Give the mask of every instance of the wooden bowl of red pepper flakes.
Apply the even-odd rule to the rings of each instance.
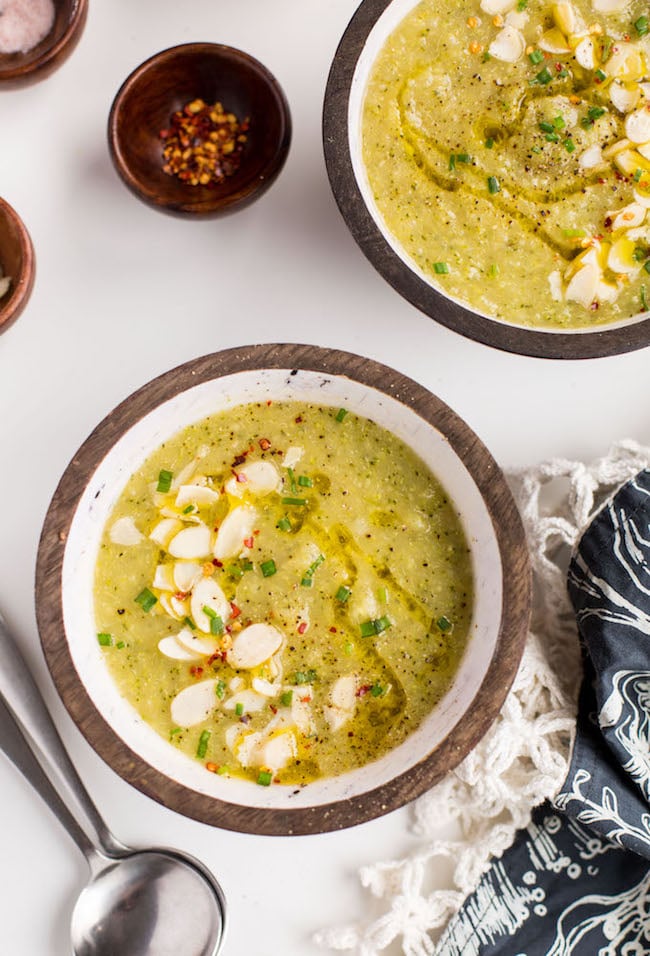
[[[249,54],[228,46],[208,43],[190,43],[164,50],[144,62],[126,79],[115,98],[109,115],[108,134],[110,152],[115,168],[127,187],[144,202],[165,212],[186,217],[211,218],[240,209],[262,195],[281,172],[291,141],[291,119],[288,104],[280,85],[267,68]]]

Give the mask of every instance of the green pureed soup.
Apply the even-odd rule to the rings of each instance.
[[[403,742],[447,691],[466,644],[472,613],[472,560],[454,504],[421,459],[400,440],[372,422],[343,409],[291,403],[242,405],[185,428],[160,447],[130,479],[107,522],[98,556],[95,587],[97,637],[119,691],[157,732],[212,772],[248,778],[265,786],[274,782],[297,785],[357,768]]]
[[[372,195],[388,230],[427,278],[445,294],[491,318],[553,330],[580,329],[633,318],[649,309],[650,291],[650,16],[643,0],[578,0],[554,4],[542,0],[426,0],[415,6],[386,41],[370,73],[362,114],[362,155]]]

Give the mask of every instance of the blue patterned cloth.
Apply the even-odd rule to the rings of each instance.
[[[580,696],[577,733],[567,778],[553,805],[547,803],[536,810],[532,822],[500,860],[494,862],[436,947],[436,956],[648,956],[650,952],[650,471],[646,470],[624,485],[596,515],[577,547],[568,572],[568,591],[574,608],[583,651],[584,678]]]

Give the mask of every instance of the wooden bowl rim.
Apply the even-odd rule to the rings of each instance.
[[[6,306],[0,301],[0,333],[6,331],[23,311],[30,297],[35,280],[36,264],[34,248],[30,235],[23,221],[15,210],[7,201],[0,197],[0,220],[4,219],[11,222],[17,234],[20,245],[22,260],[22,270],[18,277],[11,277],[15,287],[9,292]]]
[[[394,0],[362,0],[344,32],[331,64],[324,97],[322,130],[325,161],[330,184],[339,209],[352,235],[372,265],[397,292],[430,318],[472,340],[508,352],[546,359],[585,359],[605,357],[644,348],[650,344],[650,316],[615,327],[605,326],[586,331],[561,332],[511,325],[481,315],[449,298],[426,282],[399,257],[387,242],[366,205],[354,175],[349,138],[348,109],[352,83],[358,61],[373,26]]]
[[[38,550],[35,593],[37,618],[42,647],[51,676],[69,714],[95,751],[127,782],[169,808],[207,824],[241,832],[274,835],[320,833],[352,826],[396,809],[423,793],[463,759],[483,736],[499,712],[518,668],[527,636],[531,607],[531,573],[523,524],[503,474],[482,442],[456,413],[424,387],[385,365],[350,353],[307,345],[274,344],[235,348],[197,358],[155,378],[121,403],[98,425],[76,453],[61,478],[46,515]],[[159,404],[199,384],[236,373],[265,369],[307,370],[351,379],[400,401],[443,434],[466,467],[482,495],[492,519],[502,563],[502,610],[496,649],[477,694],[451,734],[418,763],[382,786],[349,799],[312,807],[265,809],[238,805],[193,791],[159,772],[127,747],[98,711],[79,678],[65,637],[61,584],[65,543],[80,496],[97,466],[121,435]]]
[[[272,185],[284,166],[290,147],[292,135],[292,121],[290,108],[283,88],[273,73],[258,59],[245,51],[229,45],[202,41],[192,41],[168,47],[152,55],[135,67],[122,83],[113,100],[109,113],[107,134],[111,159],[121,179],[134,195],[152,207],[186,217],[207,218],[223,214],[244,206],[260,196]],[[120,130],[120,112],[127,97],[154,66],[165,66],[180,54],[193,55],[211,54],[215,56],[227,54],[249,67],[264,81],[276,104],[280,123],[280,133],[274,152],[270,154],[262,170],[238,191],[231,195],[215,196],[213,200],[193,199],[190,191],[187,200],[181,201],[162,194],[133,172],[124,152]]]
[[[43,50],[42,54],[33,60],[8,68],[0,67],[0,88],[4,82],[9,85],[23,81],[29,81],[37,79],[41,71],[49,71],[50,67],[54,67],[57,60],[61,63],[72,50],[75,39],[79,38],[87,17],[89,0],[73,0],[73,4],[66,28],[60,37],[53,44],[48,46]]]

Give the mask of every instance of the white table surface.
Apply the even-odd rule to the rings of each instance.
[[[490,350],[441,327],[402,300],[370,266],[348,233],[329,189],[321,148],[321,102],[331,58],[356,4],[353,0],[91,0],[87,27],[77,51],[53,76],[26,90],[0,92],[0,194],[16,208],[32,234],[38,261],[37,283],[26,312],[0,339],[0,497],[2,561],[0,604],[30,662],[68,748],[109,825],[122,840],[136,845],[167,844],[195,853],[217,874],[228,897],[230,922],[226,956],[317,956],[313,930],[372,914],[373,901],[356,879],[358,865],[396,856],[413,845],[408,808],[345,832],[311,837],[265,838],[214,830],[163,808],[123,782],[94,754],[62,708],[45,667],[34,622],[33,581],[39,533],[50,498],[68,461],[95,424],[129,393],[159,373],[194,357],[226,347],[262,342],[309,342],[362,353],[393,366],[431,389],[463,416],[506,469],[555,456],[590,459],[604,454],[613,440],[628,436],[650,445],[648,351],[586,362],[541,361]],[[161,48],[192,40],[225,42],[261,58],[284,86],[292,111],[295,136],[284,173],[262,200],[232,218],[203,223],[175,220],[140,204],[119,181],[109,161],[105,129],[111,101],[123,79],[139,63]],[[0,759],[2,806],[0,870],[0,950],[12,956],[63,956],[68,953],[69,911],[85,877],[85,864],[56,821],[10,765]]]

